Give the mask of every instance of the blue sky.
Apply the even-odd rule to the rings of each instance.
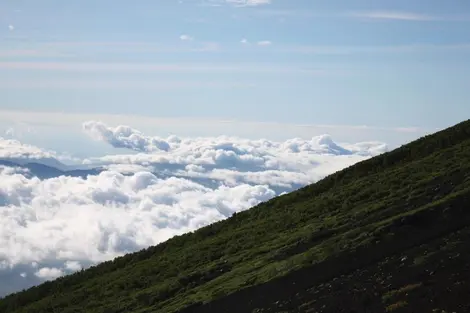
[[[167,0],[113,1],[3,0],[0,5],[0,110],[52,111],[93,114],[129,114],[164,118],[227,119],[245,121],[324,125],[365,125],[373,127],[419,127],[425,129],[442,128],[469,117],[470,109],[470,1],[392,1],[362,0],[356,1],[270,0]]]
[[[470,0],[464,0],[152,0],[0,0],[0,157],[21,162],[43,162],[57,167],[57,159],[67,164],[108,165],[108,170],[85,179],[63,176],[40,180],[16,169],[0,169],[0,296],[117,256],[156,244],[171,237],[225,218],[281,193],[316,181],[329,174],[392,148],[470,117]]]

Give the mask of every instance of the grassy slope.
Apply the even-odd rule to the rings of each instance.
[[[409,253],[412,258],[423,257],[417,251],[426,245],[429,253],[439,257],[439,240],[459,237],[454,242],[466,242],[470,217],[470,210],[466,210],[470,200],[470,120],[446,130],[416,141],[384,155],[359,163],[300,190],[259,205],[247,211],[192,233],[177,237],[157,246],[107,262],[82,272],[0,299],[0,312],[177,312],[293,312],[339,312],[342,307],[357,307],[358,312],[363,312],[364,308],[373,307],[375,313],[394,305],[401,310],[413,307],[413,303],[390,302],[404,292],[386,296],[395,287],[388,276],[402,277],[399,270],[393,266],[397,255]],[[339,281],[344,281],[336,290],[345,305],[334,310],[329,291],[324,286],[332,286]],[[396,271],[384,278],[372,270],[379,264]],[[409,273],[420,273],[427,270],[424,262]],[[361,299],[352,298],[354,288],[360,290]],[[412,290],[435,290],[428,284]],[[358,279],[361,286],[352,287],[351,279]],[[453,254],[469,255],[450,249]],[[203,302],[211,302],[204,305],[191,305]],[[369,294],[366,285],[375,292]],[[409,282],[418,285],[424,282]]]

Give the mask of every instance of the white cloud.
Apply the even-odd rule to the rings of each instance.
[[[9,26],[8,24],[8,28],[11,32],[12,31],[16,28],[14,26],[10,24]]]
[[[69,261],[65,262],[65,268],[68,270],[73,272],[78,271],[82,269],[82,267],[80,263],[76,261]]]
[[[19,158],[38,159],[54,157],[54,153],[45,151],[37,147],[30,145],[24,144],[14,139],[5,139],[0,136],[0,158]],[[8,136],[14,134],[14,130],[10,127],[6,132]]]
[[[170,149],[170,144],[164,140],[153,137],[145,137],[138,131],[127,126],[119,126],[115,128],[111,128],[100,122],[91,121],[83,124],[83,129],[94,138],[107,142],[117,148],[126,148],[138,151],[150,152],[160,150],[166,151]]]
[[[379,20],[420,22],[466,22],[470,21],[470,16],[467,14],[437,14],[421,12],[404,11],[394,10],[365,10],[361,11],[353,11],[337,14],[332,16],[347,17],[351,17],[359,19],[374,20]],[[328,17],[328,15],[323,14],[322,17]]]
[[[271,3],[271,0],[225,0],[227,3],[232,4],[238,6],[257,6],[269,4]]]
[[[249,44],[248,40],[244,38],[240,41],[240,43],[245,44]]]
[[[57,62],[0,62],[0,69],[15,70],[59,71],[82,72],[106,72],[110,73],[121,72],[146,72],[161,73],[184,72],[190,72],[194,73],[201,72],[207,73],[208,72],[221,73],[226,72],[235,73],[279,73],[312,74],[316,75],[323,72],[316,69],[306,69],[302,66],[295,67],[289,66],[280,66],[275,64],[261,65],[253,63],[237,64],[204,64],[198,63],[188,64],[166,64],[140,63],[113,63],[109,62],[105,63]],[[212,44],[207,44],[196,50],[202,51],[213,51],[215,46]]]
[[[259,41],[256,43],[260,46],[267,46],[272,45],[272,42],[267,40],[263,40],[265,41]]]
[[[42,268],[34,274],[38,277],[45,280],[52,280],[59,277],[64,275],[64,272],[59,269],[55,268],[51,268],[46,267]]]
[[[235,212],[242,211],[278,195],[315,181],[330,173],[384,151],[387,147],[381,143],[372,142],[345,145],[335,143],[330,136],[325,135],[306,140],[298,138],[278,142],[264,139],[254,140],[227,136],[194,138],[171,136],[164,138],[149,136],[128,126],[112,127],[100,122],[88,121],[83,124],[83,130],[93,138],[113,146],[132,150],[129,154],[108,155],[87,160],[92,164],[107,164],[102,173],[89,175],[85,178],[61,176],[42,180],[22,169],[0,166],[0,294],[15,291],[89,266],[163,241],[175,235],[184,233],[230,216]],[[27,156],[49,154],[15,141],[9,145],[10,154]],[[20,274],[24,279],[18,280]]]
[[[24,164],[32,162],[54,167],[60,170],[68,169],[61,161],[77,161],[66,155],[59,155],[53,151],[49,151],[30,145],[22,143],[15,139],[6,139],[0,136],[0,160],[12,161],[18,164],[24,165]],[[6,132],[7,135],[12,136],[17,134],[13,128],[9,128]]]
[[[161,179],[148,172],[139,172],[131,176],[126,176],[109,170],[85,179],[80,178],[60,177],[44,180],[29,178],[18,172],[0,171],[0,197],[3,203],[0,218],[0,260],[5,263],[4,271],[17,271],[41,279],[51,279],[80,269],[82,264],[86,266],[153,245],[179,234],[189,231],[230,216],[234,212],[244,210],[260,202],[271,198],[276,194],[268,186],[241,184],[232,187],[222,186],[212,189],[186,179],[172,178]],[[2,280],[0,291],[7,287],[8,281]]]
[[[275,52],[326,55],[339,55],[362,54],[396,54],[411,53],[409,54],[418,53],[436,53],[443,52],[447,53],[452,52],[466,52],[470,51],[470,44],[405,44],[403,45],[389,45],[367,46],[291,46],[277,47]]]
[[[184,34],[180,36],[180,40],[185,41],[190,41],[194,40],[194,38],[188,35]]]
[[[271,18],[282,18],[280,19],[287,18],[309,18],[317,16],[321,17],[325,16],[320,13],[312,10],[292,9],[257,9],[259,10],[254,10],[246,12],[248,14],[254,17]]]
[[[308,140],[296,138],[281,142],[265,140],[252,140],[225,136],[215,137],[181,138],[174,136],[166,138],[148,136],[136,130],[126,126],[110,127],[100,122],[90,121],[84,123],[84,130],[96,140],[100,140],[117,148],[125,147],[139,153],[131,154],[110,155],[87,160],[87,163],[103,163],[111,168],[117,169],[121,167],[134,166],[141,167],[168,175],[175,175],[191,179],[205,179],[213,180],[226,185],[235,185],[240,183],[261,184],[271,181],[273,186],[291,189],[297,185],[305,185],[325,175],[329,170],[319,170],[324,161],[336,157],[335,164],[351,164],[361,159],[384,152],[388,148],[385,144],[378,142],[368,142],[351,145],[337,145],[329,135],[318,136]],[[122,136],[109,135],[118,133]],[[159,148],[162,144],[166,149]],[[274,176],[276,179],[268,180]],[[134,172],[130,168],[128,172]],[[127,139],[132,136],[132,140]]]
[[[359,18],[373,19],[382,20],[392,20],[413,21],[433,21],[440,20],[441,18],[425,14],[408,12],[396,11],[366,11],[364,12],[356,12],[350,13],[351,16]]]

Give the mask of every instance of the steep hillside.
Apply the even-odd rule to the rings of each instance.
[[[0,301],[0,312],[234,312],[434,312],[470,312],[470,302],[468,298],[470,253],[467,249],[470,239],[470,120],[418,140],[393,151],[355,165],[332,175],[317,183],[259,205],[247,211],[189,234],[179,236],[159,245],[7,297]]]

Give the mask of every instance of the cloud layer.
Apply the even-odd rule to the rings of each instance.
[[[297,138],[282,142],[226,137],[181,138],[174,136],[163,138],[146,135],[135,129],[125,126],[112,127],[96,121],[83,123],[83,130],[94,139],[118,148],[129,149],[128,153],[104,156],[83,160],[88,164],[104,166],[104,170],[79,177],[61,176],[41,180],[22,166],[0,165],[0,294],[6,294],[80,269],[163,241],[175,235],[190,231],[232,215],[278,195],[315,181],[330,173],[384,151],[387,147],[380,143],[365,143],[350,145],[338,145],[327,135],[305,140]],[[54,159],[54,154],[16,141],[0,139],[0,154],[5,160],[10,156],[42,162],[43,158]]]

